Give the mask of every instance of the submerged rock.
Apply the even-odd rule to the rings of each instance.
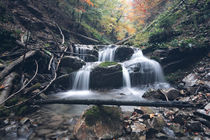
[[[118,88],[122,86],[123,84],[122,73],[122,69],[121,65],[115,62],[103,62],[97,66],[91,71],[90,78],[90,88],[93,89],[103,89]]]
[[[118,47],[115,52],[115,60],[118,61],[122,62],[123,61],[130,59],[133,54],[134,54],[134,50],[132,48],[125,46],[120,46],[122,47]]]
[[[115,107],[111,107],[103,106],[99,107],[97,106],[93,106],[93,107],[85,111],[81,118],[80,119],[77,123],[74,129],[74,134],[77,139],[82,140],[87,140],[108,139],[112,139],[121,136],[123,132],[122,115],[122,113],[120,109]]]

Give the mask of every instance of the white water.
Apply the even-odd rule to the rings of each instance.
[[[131,86],[130,75],[128,71],[124,66],[124,64],[121,64],[122,68],[123,78],[123,87],[130,88],[131,88]]]
[[[92,66],[91,63],[87,63],[86,65],[77,72],[76,71],[75,77],[73,82],[73,86],[72,89],[75,90],[89,90],[89,82],[90,74]]]
[[[137,49],[135,52],[131,58],[131,59],[125,62],[124,61],[125,68],[126,66],[130,74],[131,73],[139,73],[137,74],[141,76],[137,76],[131,77],[131,80],[134,81],[136,81],[132,83],[139,84],[150,84],[163,83],[165,82],[163,72],[161,67],[159,63],[144,56],[141,50]],[[137,70],[134,70],[135,69]]]
[[[107,61],[112,62],[114,61],[116,47],[115,47],[111,45],[107,46],[109,47],[104,48],[104,49],[99,51],[99,54],[98,61],[103,62]]]

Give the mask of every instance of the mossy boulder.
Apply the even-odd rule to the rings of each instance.
[[[123,131],[122,116],[122,112],[119,108],[115,107],[101,106],[94,106],[91,108],[87,109],[78,121],[74,129],[74,134],[76,138],[81,140],[92,139],[111,139],[121,136]]]
[[[129,60],[134,53],[134,50],[130,47],[125,46],[121,46],[117,48],[115,52],[115,60],[121,62],[127,60]]]
[[[122,86],[123,84],[122,73],[122,69],[121,65],[115,62],[104,62],[100,64],[93,69],[90,75],[90,88],[93,89],[107,89],[118,88]]]
[[[59,72],[60,75],[64,74],[68,74],[73,72],[79,69],[84,65],[85,65],[85,62],[79,58],[78,57],[70,56],[65,56],[61,61],[60,65]]]

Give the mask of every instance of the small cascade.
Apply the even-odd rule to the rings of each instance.
[[[123,80],[123,86],[127,88],[131,88],[131,86],[130,75],[128,71],[124,66],[124,64],[121,64],[122,66]]]
[[[85,54],[87,54],[87,48],[83,47],[76,47],[75,49],[75,53],[80,54],[81,54],[79,57],[84,60],[85,60]]]
[[[116,47],[112,45],[109,45],[109,46],[100,51],[99,50],[99,54],[98,61],[104,62],[107,61],[111,62],[114,61]]]
[[[72,89],[75,90],[89,90],[89,84],[90,74],[92,66],[92,64],[91,63],[87,63],[86,65],[77,72],[76,71],[75,77],[73,81],[73,85]]]
[[[143,85],[152,84],[161,83],[165,82],[163,72],[161,67],[159,63],[144,56],[141,50],[136,50],[134,54],[133,55],[130,60],[126,61],[125,64],[128,70],[131,75],[131,84],[134,86],[139,85]]]

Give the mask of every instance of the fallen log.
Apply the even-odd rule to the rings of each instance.
[[[69,104],[86,105],[109,105],[126,106],[143,106],[160,107],[168,107],[185,108],[197,108],[197,106],[196,104],[192,104],[185,102],[171,101],[173,102],[161,101],[131,101],[113,100],[107,100],[89,99],[71,99],[67,100],[65,99],[62,99],[58,100],[38,100],[33,102],[29,102],[29,104],[41,105],[52,104]]]
[[[1,80],[11,72],[15,67],[16,66],[22,63],[23,61],[23,59],[24,55],[22,56],[16,60],[12,62],[6,67],[4,69],[0,74],[0,80]],[[36,51],[30,51],[26,53],[25,58],[26,59],[27,59],[35,55],[36,53]]]

